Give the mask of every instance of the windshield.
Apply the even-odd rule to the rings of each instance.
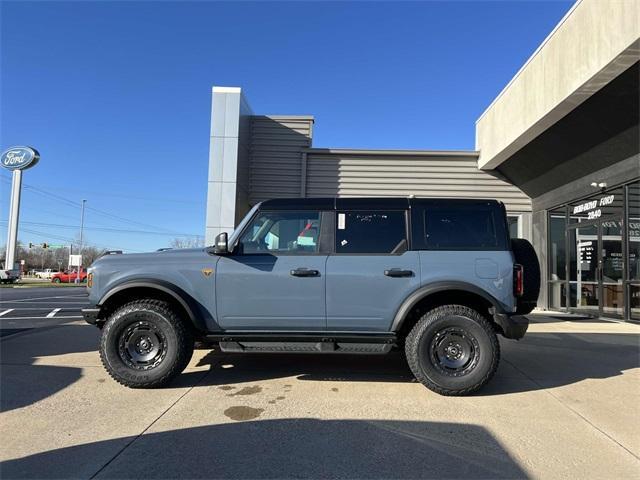
[[[254,215],[260,206],[260,202],[254,206],[252,208],[245,216],[241,222],[234,230],[231,234],[228,241],[229,250],[233,250],[233,248],[237,242],[240,234],[246,225],[249,221]]]

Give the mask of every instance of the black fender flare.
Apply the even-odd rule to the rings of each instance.
[[[135,288],[148,288],[157,290],[172,297],[184,309],[195,328],[204,332],[208,330],[203,317],[206,309],[202,306],[181,288],[167,281],[156,279],[138,279],[126,281],[111,288],[99,299],[98,306],[101,307],[113,296],[123,291]]]
[[[474,294],[480,296],[492,305],[492,314],[505,314],[504,308],[500,304],[496,298],[479,287],[470,283],[459,281],[442,281],[428,284],[419,288],[413,292],[406,298],[397,311],[391,326],[391,331],[395,332],[399,331],[407,316],[414,306],[423,299],[435,293],[450,290],[462,291]]]

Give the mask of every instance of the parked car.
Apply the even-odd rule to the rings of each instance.
[[[59,272],[50,268],[46,268],[48,269],[41,270],[36,272],[36,276],[37,278],[46,279],[50,279],[52,278],[54,274],[55,274]]]
[[[52,274],[51,281],[54,283],[73,283],[77,280],[78,276],[77,270],[73,269],[72,271],[65,271]],[[87,279],[87,271],[83,268],[80,272],[80,282],[85,282]]]
[[[13,283],[20,279],[20,271],[17,269],[5,269],[4,264],[0,267],[0,283]]]
[[[195,340],[218,342],[221,351],[242,353],[287,352],[334,354],[385,354],[394,349],[404,349],[409,366],[417,379],[431,390],[444,395],[464,395],[478,390],[492,378],[499,363],[500,347],[496,333],[510,339],[522,339],[529,325],[526,315],[535,307],[539,292],[540,274],[537,257],[529,241],[509,238],[505,206],[499,201],[397,198],[275,199],[258,204],[250,211],[230,237],[220,232],[213,247],[101,257],[89,270],[88,291],[92,308],[82,309],[86,321],[102,329],[99,351],[104,367],[115,380],[129,387],[156,387],[167,383],[184,369],[192,355]]]

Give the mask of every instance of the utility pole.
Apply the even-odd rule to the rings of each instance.
[[[82,255],[83,241],[84,216],[85,209],[86,199],[82,199],[81,206],[80,234],[79,245],[79,255]],[[74,283],[80,283],[81,275],[82,263],[81,261],[77,268],[77,275]]]
[[[80,255],[82,253],[83,243],[83,235],[84,221],[84,217],[85,205],[87,200],[83,198],[81,205],[81,211],[80,232],[80,240],[79,251]]]

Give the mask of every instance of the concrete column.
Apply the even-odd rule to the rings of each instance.
[[[212,87],[212,104],[207,205],[206,222],[206,245],[212,245],[217,234],[224,231],[230,233],[236,225],[236,213],[238,199],[247,195],[242,193],[247,187],[243,179],[247,177],[239,171],[239,167],[244,170],[248,168],[248,142],[249,132],[241,128],[242,118],[252,113],[242,95],[241,89],[237,87]]]

